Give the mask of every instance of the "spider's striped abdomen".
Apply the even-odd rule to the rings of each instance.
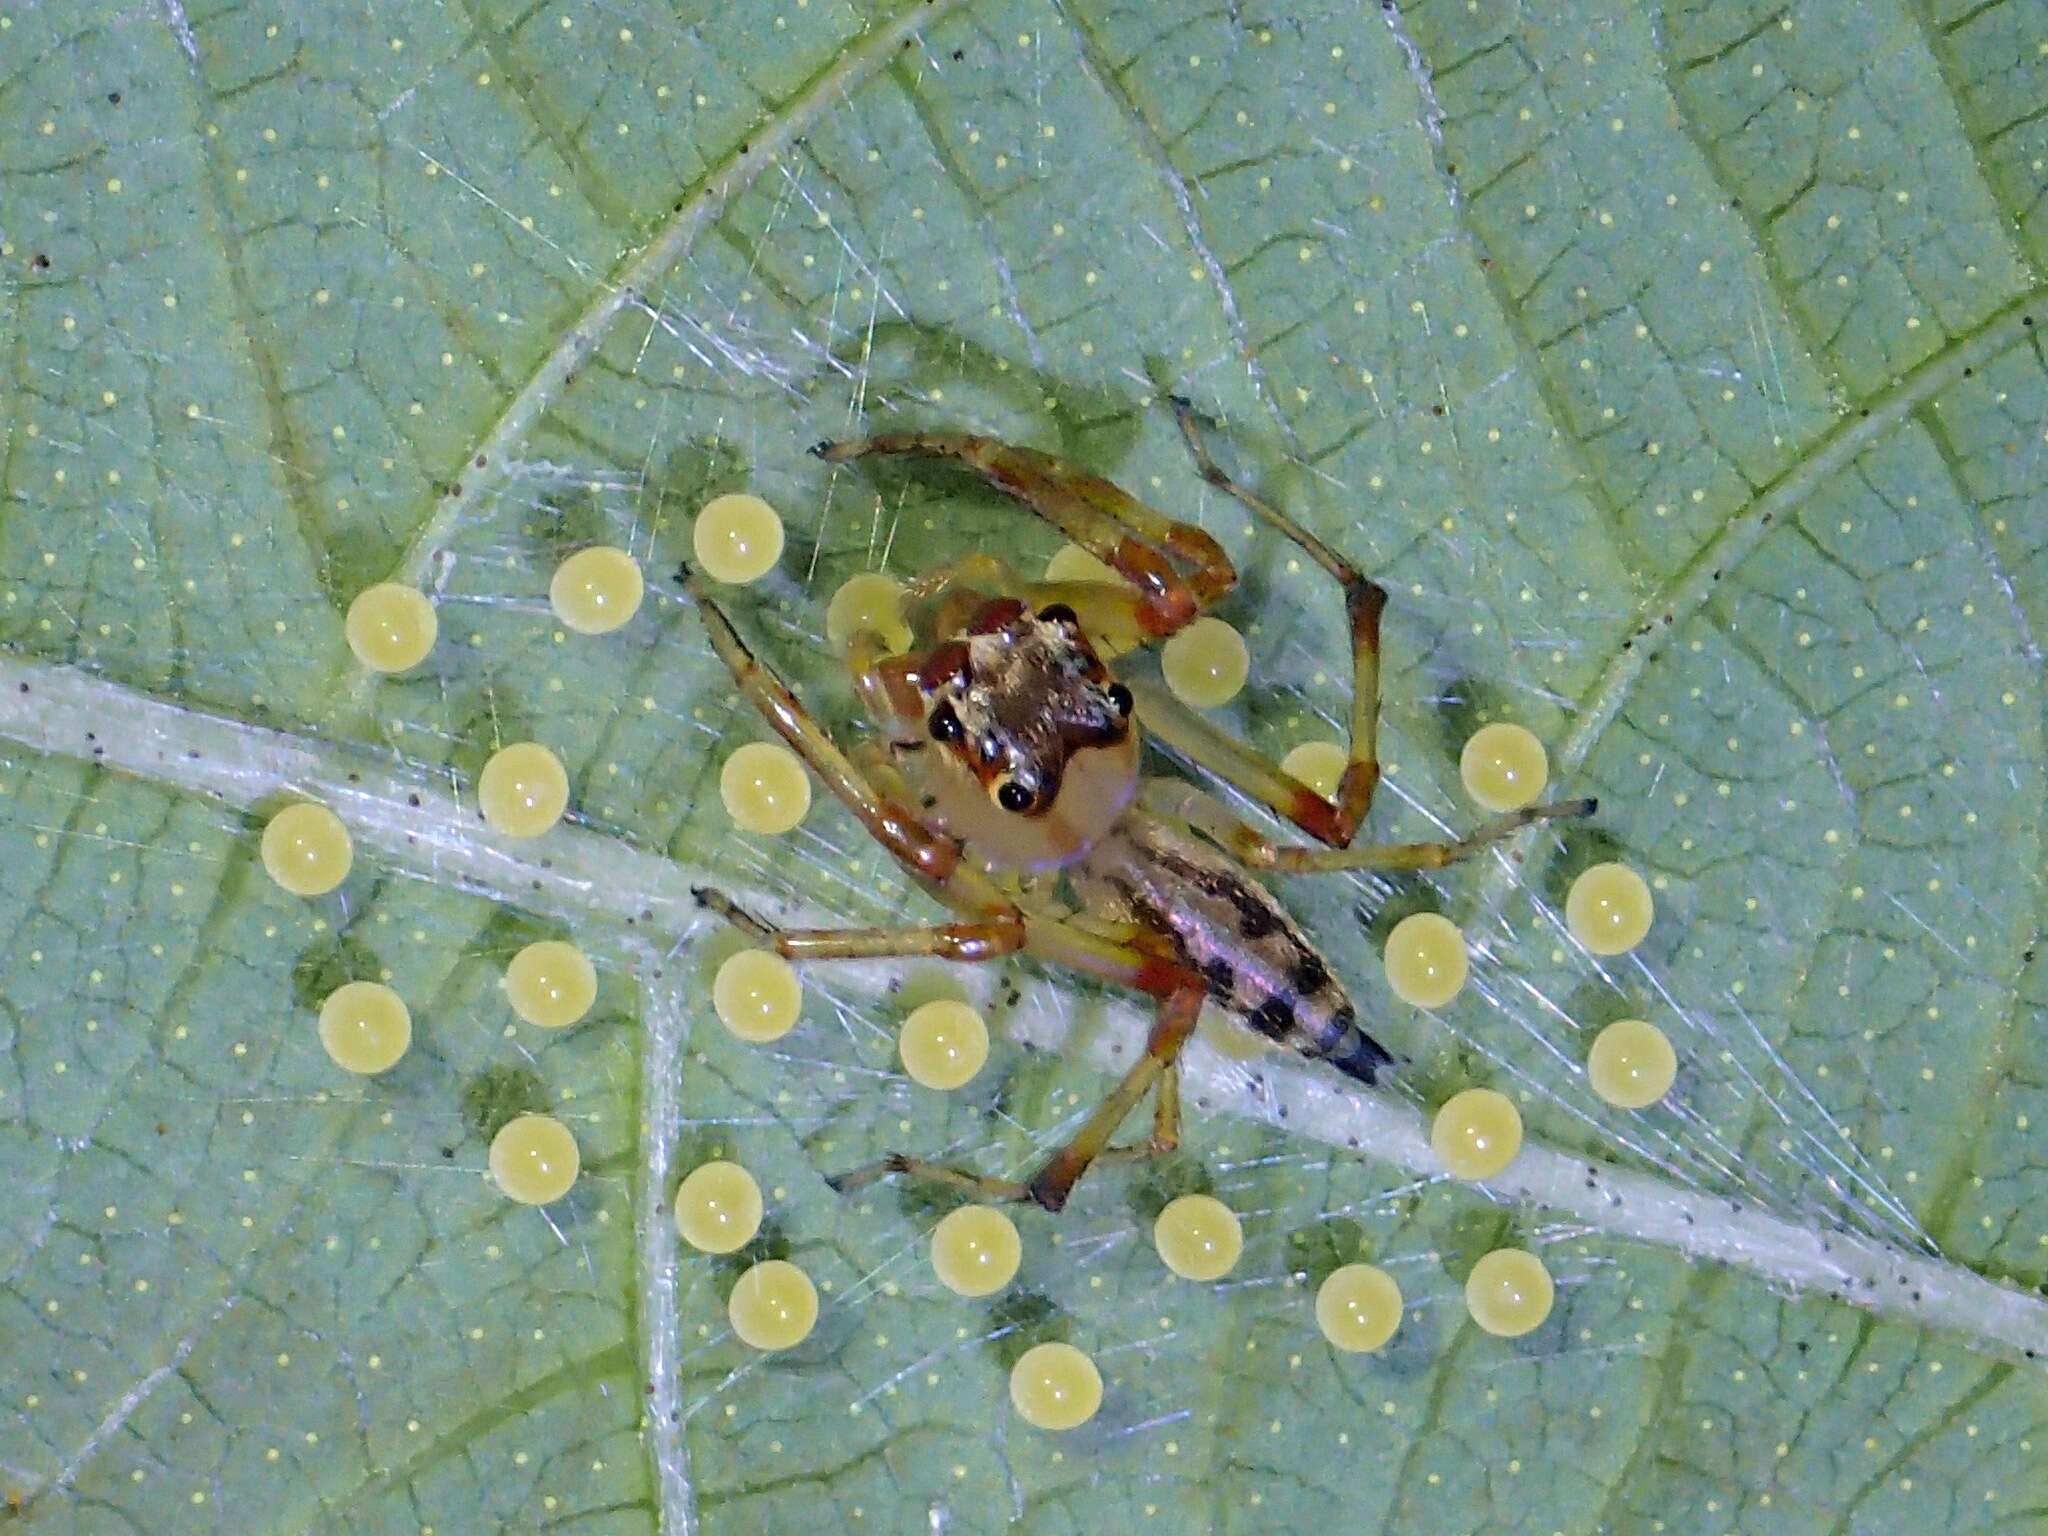
[[[1216,850],[1186,832],[1149,816],[1127,813],[1072,872],[1072,878],[1100,907],[1118,911],[1171,940],[1181,961],[1204,976],[1210,998],[1255,1031],[1305,1056],[1328,1061],[1349,1075],[1369,1084],[1394,1058],[1358,1026],[1355,1007],[1323,959],[1271,892]]]

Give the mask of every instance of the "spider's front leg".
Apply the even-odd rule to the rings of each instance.
[[[1092,594],[1099,602],[1117,596],[1136,630],[1154,641],[1178,631],[1235,585],[1236,573],[1222,547],[1202,529],[1166,517],[1105,479],[1046,454],[975,434],[908,432],[817,444],[813,451],[830,464],[877,456],[913,456],[951,461],[965,467],[1038,513],[1128,581],[1136,592]]]
[[[870,835],[930,891],[965,920],[936,927],[832,930],[779,930],[746,913],[716,891],[697,890],[698,900],[792,958],[822,959],[926,954],[979,961],[1014,952],[1025,942],[1023,913],[979,870],[962,862],[959,842],[927,824],[904,795],[879,785],[837,745],[781,678],[757,658],[693,572],[685,566],[679,575],[701,610],[714,650],[729,669],[738,690],[860,821]]]

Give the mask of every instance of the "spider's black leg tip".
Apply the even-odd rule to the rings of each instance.
[[[1599,807],[1599,801],[1597,797],[1586,797],[1583,802],[1582,815],[1589,817],[1596,815]]]
[[[837,445],[834,440],[825,439],[814,442],[807,451],[811,456],[824,460],[830,461],[832,453]]]
[[[709,887],[692,885],[689,890],[699,908],[710,907],[715,892]]]

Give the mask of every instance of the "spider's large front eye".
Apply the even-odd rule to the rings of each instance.
[[[961,739],[963,730],[960,720],[950,703],[941,703],[928,717],[928,732],[935,741],[943,743],[955,742]]]
[[[1127,718],[1132,714],[1134,707],[1134,696],[1126,686],[1119,682],[1110,684],[1106,690],[1107,697],[1120,716]]]
[[[1037,616],[1042,622],[1078,625],[1078,617],[1075,610],[1067,604],[1055,603],[1039,610]]]
[[[995,797],[1001,808],[1014,813],[1022,813],[1029,810],[1033,802],[1032,791],[1014,779],[1003,779],[996,788]]]

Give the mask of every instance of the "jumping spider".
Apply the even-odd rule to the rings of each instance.
[[[1380,620],[1387,592],[1286,514],[1230,477],[1210,455],[1191,406],[1174,398],[1175,417],[1203,475],[1300,548],[1341,585],[1348,614],[1354,674],[1349,763],[1327,799],[1149,683],[1116,679],[1101,653],[1162,642],[1230,592],[1238,577],[1226,554],[1206,532],[1164,516],[1102,478],[1045,454],[974,435],[915,432],[820,444],[812,451],[831,464],[894,454],[953,461],[1029,507],[1123,577],[1123,583],[1021,580],[996,556],[974,554],[910,584],[905,599],[936,643],[890,655],[876,634],[854,636],[847,657],[855,688],[886,739],[843,752],[784,684],[753,654],[693,571],[680,574],[739,689],[914,878],[958,916],[940,925],[858,929],[778,929],[711,889],[697,890],[699,902],[792,961],[912,955],[981,963],[1022,951],[1146,993],[1158,1004],[1144,1051],[1070,1140],[1025,1181],[987,1176],[898,1153],[831,1180],[842,1192],[898,1172],[990,1200],[1031,1200],[1055,1212],[1095,1161],[1159,1155],[1177,1146],[1180,1124],[1178,1055],[1206,999],[1265,1037],[1369,1084],[1393,1057],[1359,1025],[1354,1005],[1296,922],[1250,871],[1409,870],[1442,867],[1538,819],[1591,815],[1592,799],[1533,806],[1495,820],[1458,842],[1353,845],[1381,775],[1376,756]],[[1291,822],[1325,847],[1278,845],[1196,784],[1140,774],[1139,720],[1163,746]],[[1152,1134],[1139,1144],[1111,1147],[1110,1137],[1149,1091],[1156,1090]],[[1031,887],[1064,883],[1076,907],[1055,908]],[[999,887],[994,875],[1049,878]]]

